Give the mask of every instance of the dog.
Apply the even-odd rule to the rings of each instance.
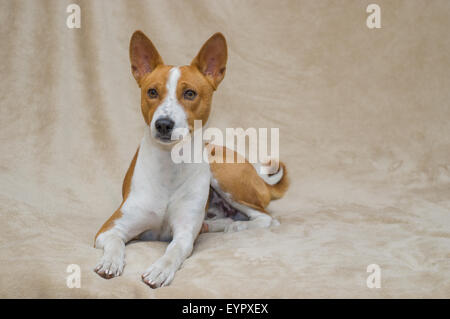
[[[288,186],[286,166],[278,161],[278,171],[271,175],[259,174],[253,165],[245,160],[241,163],[175,163],[171,158],[171,149],[180,140],[172,138],[176,129],[183,129],[189,134],[193,134],[193,124],[195,120],[207,121],[210,113],[213,93],[225,76],[227,57],[227,44],[224,36],[217,32],[206,41],[190,65],[177,67],[166,65],[150,39],[141,31],[135,31],[131,38],[130,45],[131,71],[141,91],[141,110],[146,125],[144,135],[125,176],[122,189],[123,200],[120,206],[103,225],[95,236],[95,247],[103,250],[103,256],[94,271],[102,277],[108,279],[122,274],[125,263],[125,244],[134,239],[143,239],[171,241],[164,254],[142,273],[142,280],[152,288],[169,285],[185,259],[192,253],[195,240],[201,232],[231,232],[254,228],[268,227],[277,223],[266,210],[270,201],[282,197]],[[227,149],[208,143],[210,155],[219,150],[225,155]],[[241,156],[235,153],[235,158]]]

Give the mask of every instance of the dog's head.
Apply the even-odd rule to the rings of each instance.
[[[176,136],[172,133],[182,130],[192,133],[195,120],[201,120],[204,125],[209,117],[213,92],[214,92],[225,75],[227,56],[227,47],[225,38],[221,33],[217,33],[207,40],[189,66],[176,67],[165,65],[161,57],[152,42],[140,31],[136,31],[132,36],[130,43],[130,56],[132,73],[141,89],[141,108],[144,119],[151,131],[151,136],[160,143],[169,145],[177,142],[181,136]]]

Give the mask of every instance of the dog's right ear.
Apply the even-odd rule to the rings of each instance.
[[[130,55],[131,67],[132,73],[138,84],[140,87],[140,82],[142,78],[145,74],[150,73],[159,65],[164,63],[161,57],[152,42],[146,36],[142,31],[139,30],[134,32],[131,38],[129,51]]]

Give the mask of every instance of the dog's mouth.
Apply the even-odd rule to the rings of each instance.
[[[173,144],[177,142],[177,140],[172,140],[170,136],[163,136],[157,135],[156,137],[155,135],[155,139],[158,143],[162,144],[167,145]]]
[[[174,136],[173,134],[170,136],[162,135],[157,133],[154,137],[157,142],[164,145],[170,145],[175,144],[182,140],[184,138],[181,136]]]

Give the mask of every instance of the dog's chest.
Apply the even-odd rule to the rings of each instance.
[[[156,152],[152,152],[144,147],[140,150],[132,178],[130,197],[138,201],[140,206],[145,210],[153,211],[159,215],[163,213],[166,209],[171,200],[172,196],[179,191],[186,174],[183,165],[174,165],[168,157],[162,156]]]
[[[133,174],[129,196],[126,201],[127,207],[131,206],[138,207],[143,214],[152,214],[158,216],[162,221],[170,211],[169,207],[175,203],[185,201],[187,196],[197,187],[204,184],[205,180],[210,178],[209,164],[201,164],[174,163],[171,158],[170,151],[163,151],[151,145],[144,139],[141,144],[135,166]]]

